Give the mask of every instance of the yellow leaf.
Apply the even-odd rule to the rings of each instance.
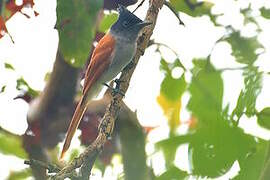
[[[180,124],[180,114],[181,104],[181,100],[177,101],[172,101],[166,98],[167,97],[162,94],[164,93],[159,93],[161,94],[157,97],[157,101],[160,106],[162,109],[165,116],[167,117],[170,128],[173,132]]]

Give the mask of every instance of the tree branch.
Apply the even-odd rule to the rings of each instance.
[[[25,160],[24,163],[25,164],[27,165],[38,166],[42,167],[48,170],[48,173],[56,173],[60,171],[61,169],[58,167],[52,164],[45,163],[41,161],[33,159],[29,159],[31,160]]]
[[[78,74],[79,76],[79,69],[72,67],[68,64],[65,61],[58,50],[52,73],[51,74],[50,79],[41,95],[37,98],[32,101],[27,115],[27,120],[29,125],[28,130],[32,132],[31,126],[34,124],[39,124],[38,130],[34,129],[37,134],[34,134],[38,136],[28,136],[26,131],[23,139],[24,143],[24,148],[28,154],[30,159],[38,160],[44,162],[48,162],[48,157],[46,152],[46,148],[54,147],[56,145],[62,140],[60,134],[65,132],[68,126],[68,120],[70,120],[73,107],[74,97],[76,93]],[[46,169],[43,167],[30,165],[32,169],[35,179],[46,179]],[[33,138],[40,138],[36,141],[33,141]]]
[[[119,94],[115,94],[112,99],[111,103],[107,108],[104,116],[99,127],[99,133],[95,141],[90,145],[86,149],[79,157],[74,159],[71,163],[64,168],[51,179],[63,179],[67,177],[66,175],[70,172],[77,168],[79,168],[83,165],[89,163],[89,159],[91,156],[94,158],[90,161],[95,161],[96,156],[92,155],[97,151],[100,152],[105,143],[111,135],[114,127],[115,120],[117,116],[120,109],[121,101],[123,97]],[[150,0],[150,3],[145,20],[152,22],[153,24],[149,27],[144,30],[138,41],[138,47],[132,63],[125,68],[120,76],[120,80],[121,84],[118,84],[120,91],[124,93],[127,91],[131,77],[135,69],[140,57],[142,56],[148,44],[150,38],[153,32],[159,11],[162,6],[163,6],[164,0]],[[91,172],[91,168],[87,171]]]
[[[120,141],[121,151],[123,158],[124,162],[123,162],[125,174],[126,179],[131,179],[135,177],[141,177],[140,179],[144,179],[143,177],[147,177],[148,173],[146,164],[145,145],[145,133],[143,129],[139,123],[135,112],[131,111],[127,105],[121,100],[121,108],[117,119],[115,133],[120,136],[114,136],[116,137],[120,137]],[[102,99],[98,100],[94,100],[89,103],[88,108],[87,114],[95,114],[99,116],[103,116],[105,114],[106,108],[109,105],[112,98],[111,94],[111,89],[108,89]],[[72,171],[66,175],[73,179],[81,179],[84,177],[89,177],[89,170],[93,165],[97,155],[99,154],[97,150],[89,158],[89,162],[82,166],[79,174],[74,171]],[[47,169],[49,173],[56,173],[61,170],[58,166],[34,159],[31,159],[24,162],[28,164],[35,169],[39,169],[39,172]],[[37,151],[37,147],[31,147],[31,149],[36,149],[33,151]],[[133,175],[136,174],[136,176]]]
[[[165,5],[169,8],[176,17],[178,20],[180,25],[186,26],[185,25],[183,21],[182,21],[179,14],[176,10],[171,4],[170,2],[166,1],[165,0],[164,5]]]
[[[122,101],[120,110],[119,115],[115,124],[115,129],[116,137],[120,137],[120,153],[122,153],[125,178],[127,180],[139,179],[143,180],[144,179],[148,179],[149,172],[146,164],[145,141],[145,132],[139,123],[136,113],[134,112]],[[106,106],[110,103],[112,97],[110,95],[110,89],[108,89],[104,96],[101,100],[95,101],[91,101],[88,106],[89,112],[93,114],[98,114],[102,117],[104,115]]]
[[[133,13],[139,8],[142,6],[145,1],[146,0],[143,0],[139,3],[141,4],[136,5],[138,6],[131,12]]]
[[[34,145],[27,149],[26,150],[29,156],[29,159],[36,159],[42,162],[47,162],[48,160],[48,159],[47,155],[45,151],[42,147],[38,145]],[[31,170],[32,168],[32,173],[35,179],[40,180],[42,180],[47,179],[46,170],[45,168],[41,166],[37,166],[33,164],[30,164]]]
[[[39,121],[42,128],[41,131],[41,142],[42,146],[47,147],[53,147],[59,143],[63,139],[58,135],[65,132],[68,126],[68,121],[72,115],[71,109],[73,109],[74,104],[73,104],[76,91],[78,87],[78,78],[80,69],[70,66],[63,58],[60,51],[58,50],[52,73],[51,73],[49,81],[41,95],[31,103],[27,117],[28,123],[32,123],[34,121]],[[60,123],[61,127],[58,126]]]

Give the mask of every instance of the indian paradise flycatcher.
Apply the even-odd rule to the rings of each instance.
[[[71,141],[78,126],[84,114],[87,109],[87,105],[90,100],[101,90],[104,83],[110,81],[118,75],[124,68],[124,67],[130,63],[135,53],[137,44],[137,40],[140,32],[145,26],[152,24],[151,22],[145,22],[140,19],[135,15],[129,11],[123,6],[119,4],[118,12],[119,10],[119,15],[118,19],[111,27],[109,31],[99,42],[95,48],[91,57],[90,63],[88,66],[85,76],[82,94],[82,96],[77,106],[68,129],[66,137],[60,158],[62,159],[65,153],[70,146]]]

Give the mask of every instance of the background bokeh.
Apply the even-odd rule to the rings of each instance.
[[[147,166],[151,167],[156,177],[168,172],[191,179],[207,177],[216,179],[243,178],[257,179],[263,166],[270,136],[269,109],[264,109],[270,106],[270,80],[269,76],[270,68],[270,22],[269,18],[270,1],[266,0],[211,0],[205,2],[195,10],[190,9],[183,5],[184,1],[171,0],[172,4],[179,13],[186,26],[180,25],[175,15],[165,5],[160,12],[152,39],[156,43],[147,48],[136,69],[124,101],[132,111],[136,111],[137,117],[141,125],[149,130],[146,137]],[[70,51],[66,44],[60,45],[58,32],[55,28],[57,18],[56,11],[57,1],[47,1],[35,0],[34,8],[24,7],[21,12],[27,14],[30,18],[19,12],[13,15],[6,23],[8,31],[14,41],[6,34],[0,39],[0,87],[2,91],[0,95],[0,127],[14,134],[14,138],[6,139],[7,134],[0,132],[0,179],[4,179],[14,172],[26,172],[29,167],[23,163],[27,156],[16,136],[23,135],[28,128],[27,119],[29,104],[23,98],[13,99],[29,91],[30,86],[35,92],[41,92],[44,88],[52,70],[59,44],[64,52],[64,57],[71,57],[75,53],[74,60],[67,58],[68,63],[75,61],[75,66],[82,66],[78,59],[86,59],[89,52],[83,55]],[[99,165],[93,169],[93,179],[117,179],[123,175],[123,166],[120,153],[113,154],[111,163],[107,164],[103,176]],[[115,19],[115,11],[105,10],[101,30],[106,31],[110,22],[108,19]],[[78,129],[72,148],[82,153],[79,137],[81,133]],[[148,6],[147,1],[134,14],[144,19]],[[138,3],[127,8],[131,10],[136,8]],[[60,143],[55,147],[56,151],[63,145]],[[17,86],[23,80],[29,87],[24,84]],[[101,98],[105,90],[97,97]],[[37,17],[34,12],[38,12]]]

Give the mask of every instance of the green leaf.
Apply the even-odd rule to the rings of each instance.
[[[237,62],[246,64],[250,65],[254,63],[257,58],[258,54],[255,53],[256,50],[263,47],[258,41],[256,36],[254,37],[243,37],[241,36],[239,31],[235,31],[229,35],[230,36],[224,39],[224,40],[228,42],[231,46],[232,50],[232,54],[236,59]]]
[[[253,149],[255,145],[255,141],[253,137],[244,133],[242,129],[230,125],[228,121],[222,120],[224,121],[218,121],[213,125],[209,126],[205,126],[198,130],[194,135],[189,147],[189,159],[192,166],[192,174],[201,176],[205,176],[213,178],[220,176],[226,173],[231,167],[236,160],[248,155]]]
[[[79,156],[79,150],[77,149],[73,149],[70,155],[68,162],[70,162]]]
[[[266,9],[265,7],[262,7],[260,10],[262,16],[267,19],[270,19],[270,9]]]
[[[191,16],[196,17],[196,16],[209,15],[211,16],[211,14],[210,12],[213,5],[213,3],[207,2],[203,2],[195,0],[191,0],[187,1],[183,0],[170,0],[170,2],[174,8],[178,11],[184,12],[185,13]]]
[[[218,120],[221,115],[222,111],[223,86],[223,81],[221,77],[221,73],[215,70],[213,66],[210,64],[209,60],[198,60],[193,60],[195,66],[193,69],[193,75],[191,83],[189,87],[189,91],[191,96],[187,107],[192,113],[194,115],[199,119],[199,123],[203,123],[210,124]]]
[[[163,72],[164,70],[165,77],[162,82],[161,85],[161,89],[160,91],[168,100],[173,101],[179,101],[182,95],[186,88],[186,82],[184,76],[184,75],[176,79],[172,77],[172,73],[173,69],[177,67],[181,67],[182,68],[181,63],[178,58],[172,63],[167,63],[163,58],[160,63],[161,63],[160,68]]]
[[[158,180],[181,180],[187,177],[188,176],[187,172],[183,171],[178,168],[174,166],[171,167],[165,172],[155,179]]]
[[[261,172],[264,166],[267,153],[269,146],[269,141],[259,140],[255,147],[250,152],[250,153],[243,157],[244,158],[239,159],[240,170],[239,174],[232,180],[241,180],[248,179],[253,180],[260,179]]]
[[[4,63],[4,65],[6,69],[15,70],[13,66],[12,65],[8,63]]]
[[[59,34],[59,47],[62,54],[65,60],[72,65],[76,67],[82,67],[86,61],[90,51],[91,43],[94,37],[96,27],[96,20],[97,14],[99,10],[103,5],[103,1],[97,0],[80,0],[76,1],[70,0],[57,0],[57,22],[56,26],[58,30]]]
[[[32,176],[32,172],[30,168],[28,168],[20,171],[10,172],[10,174],[8,178],[6,179],[9,180],[18,180],[27,179],[27,178]]]
[[[187,107],[191,112],[198,120],[198,124],[199,126],[190,144],[189,149],[190,154],[189,158],[193,168],[192,173],[205,176],[214,177],[218,176],[221,172],[221,169],[225,169],[227,171],[231,166],[235,157],[223,159],[221,155],[223,152],[219,150],[220,141],[224,141],[224,139],[221,139],[221,130],[225,125],[225,121],[222,115],[223,81],[221,77],[221,73],[214,68],[210,63],[209,59],[196,59],[192,62],[194,63],[194,68],[192,69],[193,75],[191,83],[189,87],[189,91],[191,95],[189,102]]]
[[[163,80],[161,84],[161,90],[160,90],[163,95],[165,95],[166,98],[172,101],[179,101],[182,95],[185,90],[186,86],[186,82],[184,76],[184,75],[177,79],[175,79],[171,76],[166,76]]]
[[[191,142],[191,141],[193,137],[193,135],[191,134],[186,134],[188,135],[174,136],[167,139],[163,140],[160,141],[155,144],[156,148],[164,149],[168,148],[169,149],[174,149],[178,148],[179,145]]]
[[[27,155],[23,148],[22,144],[22,140],[20,136],[17,136],[9,134],[4,132],[0,132],[0,152],[4,153],[2,154],[12,155],[16,156],[20,158],[25,159],[27,158]]]
[[[118,19],[118,14],[116,13],[109,13],[111,14],[106,14],[103,18],[103,20],[101,22],[99,26],[99,30],[100,32],[104,32],[105,33],[111,26],[115,21],[116,23],[117,17]]]
[[[162,58],[160,62],[160,70],[164,72],[166,76],[167,75],[171,75],[173,69],[177,67],[183,68],[184,70],[184,67],[180,60],[179,59],[175,59],[175,61],[171,63],[169,63],[164,59]]]
[[[161,84],[160,93],[158,97],[157,96],[157,101],[161,107],[166,117],[167,117],[170,128],[170,134],[172,135],[174,134],[177,127],[180,123],[181,98],[181,97],[184,92],[186,88],[186,83],[185,78],[183,73],[182,76],[178,78],[174,78],[172,75],[172,71],[176,68],[182,68],[182,65],[178,58],[172,63],[167,63],[163,58],[161,61],[160,69],[164,72],[165,76]]]
[[[0,93],[3,93],[5,91],[6,87],[6,85],[5,85],[1,87]]]
[[[263,110],[256,114],[257,116],[257,123],[262,127],[268,129],[270,129],[270,107],[266,107],[268,108],[264,108]]]
[[[24,90],[25,91],[32,97],[33,97],[33,98],[38,96],[39,94],[39,92],[30,87],[26,81],[21,77],[22,78],[17,79],[17,82],[16,89],[20,90]]]
[[[244,70],[243,74],[244,78],[244,82],[245,86],[243,90],[241,90],[240,95],[239,95],[236,107],[233,111],[232,115],[232,119],[237,120],[239,120],[244,113],[249,117],[250,117],[256,114],[256,108],[255,110],[256,101],[257,97],[261,91],[262,85],[262,72],[258,72],[258,68],[254,67],[249,67],[248,69]]]
[[[243,15],[244,17],[244,25],[248,24],[249,23],[253,23],[259,28],[260,28],[258,23],[257,22],[255,18],[252,14],[253,11],[250,4],[248,7],[240,10],[240,11]]]
[[[171,137],[167,139],[160,141],[155,144],[155,146],[157,149],[161,149],[164,155],[166,163],[166,167],[170,167],[172,165],[175,158],[175,154],[178,147],[182,144],[188,143],[192,140],[192,136],[191,134],[187,134],[189,135],[175,136]]]
[[[192,174],[201,176],[205,176],[213,178],[222,175],[228,171],[236,160],[248,154],[253,147],[254,147],[255,141],[253,137],[244,133],[243,130],[232,125],[231,121],[228,120],[228,116],[226,112],[228,112],[228,107],[224,110],[222,109],[223,89],[223,81],[221,76],[221,72],[216,70],[210,63],[209,59],[205,60],[194,60],[193,77],[189,89],[191,96],[188,104],[188,108],[191,112],[198,120],[198,127],[195,131],[189,145],[189,159],[192,166]]]
[[[47,82],[48,82],[51,76],[51,72],[47,72],[44,77],[44,81]]]

